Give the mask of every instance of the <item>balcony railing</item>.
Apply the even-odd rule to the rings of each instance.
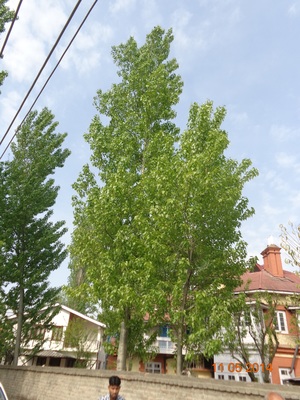
[[[160,337],[158,337],[155,343],[152,345],[160,350],[158,352],[161,354],[173,354],[175,351],[175,346],[174,342],[172,342],[170,338]]]

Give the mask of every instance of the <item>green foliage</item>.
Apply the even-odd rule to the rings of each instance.
[[[68,285],[62,287],[62,290],[60,294],[60,303],[65,305],[82,313],[83,314],[88,315],[95,318],[98,313],[99,307],[97,298],[91,294],[87,287],[86,290],[83,289],[86,284],[85,280],[86,274],[85,267],[78,262],[76,257],[72,258],[72,256],[69,264],[70,274],[68,280]],[[79,288],[82,290],[77,290]]]
[[[86,285],[83,289],[90,288],[100,301],[108,333],[112,335],[119,331],[121,321],[126,321],[126,328],[130,333],[126,342],[130,354],[137,351],[137,344],[143,342],[143,331],[156,322],[158,316],[153,316],[147,327],[143,322],[144,314],[153,308],[154,302],[158,300],[154,288],[159,285],[152,262],[148,259],[147,237],[140,228],[149,223],[149,215],[151,200],[148,186],[152,184],[152,169],[166,157],[172,156],[175,142],[178,137],[178,130],[170,120],[176,115],[172,108],[178,101],[182,86],[180,78],[175,72],[178,64],[173,60],[168,60],[170,44],[173,39],[171,31],[165,32],[160,28],[156,28],[147,37],[145,45],[139,49],[133,37],[125,44],[113,48],[113,58],[120,69],[121,83],[113,85],[106,94],[99,90],[95,103],[97,110],[109,119],[108,125],[104,127],[98,115],[93,120],[86,138],[92,149],[92,165],[97,168],[101,185],[86,166],[74,187],[79,195],[74,199],[76,228],[73,235],[73,243],[71,247],[71,257],[76,258],[78,265],[84,265]]]
[[[246,369],[247,364],[251,363],[250,358],[253,352],[258,354],[260,358],[260,363],[266,366],[263,371],[263,379],[265,383],[270,383],[270,370],[266,367],[271,364],[276,353],[279,343],[276,330],[273,322],[275,317],[279,299],[276,295],[265,292],[263,293],[257,293],[250,298],[244,293],[239,294],[235,299],[231,309],[231,323],[228,324],[225,330],[224,343],[230,352],[233,358],[235,359]],[[255,374],[251,371],[248,373],[252,381],[256,381]]]
[[[49,327],[53,314],[50,308],[57,300],[58,289],[49,287],[48,278],[51,272],[57,269],[65,258],[67,254],[59,238],[66,232],[63,221],[53,222],[53,209],[59,188],[54,185],[54,180],[51,176],[57,167],[62,167],[70,152],[61,148],[66,134],[59,134],[55,132],[57,125],[54,121],[54,117],[48,109],[44,109],[39,113],[31,112],[17,134],[16,143],[12,143],[11,148],[13,156],[13,160],[1,163],[0,168],[0,240],[2,244],[0,259],[1,288],[6,287],[4,299],[10,310],[16,315],[18,327],[17,346],[19,340],[25,347],[30,337],[30,331],[32,327],[42,321],[46,329]]]
[[[86,325],[83,321],[77,318],[70,321],[66,330],[65,334],[65,338],[64,347],[74,348],[76,352],[76,360],[75,367],[80,368],[86,368],[89,364],[91,357],[91,347],[94,346],[97,341],[98,329],[91,329],[91,327]]]
[[[209,357],[220,345],[216,336],[223,323],[222,311],[227,310],[232,294],[245,267],[246,247],[241,238],[240,227],[242,222],[253,214],[254,210],[248,207],[248,201],[242,194],[244,185],[258,174],[249,160],[235,161],[223,155],[229,144],[227,134],[221,128],[226,112],[224,106],[213,110],[213,103],[209,101],[201,106],[195,103],[191,106],[187,129],[182,134],[172,121],[182,88],[181,78],[176,74],[177,61],[168,59],[172,39],[172,31],[165,32],[157,26],[147,37],[145,44],[139,48],[133,37],[126,43],[113,48],[112,53],[121,81],[104,94],[100,89],[94,102],[99,114],[95,116],[85,137],[92,149],[91,166],[86,165],[74,186],[78,196],[74,196],[75,226],[70,255],[76,264],[70,266],[73,273],[84,272],[84,281],[73,289],[74,296],[81,296],[88,291],[90,295],[101,302],[101,319],[108,327],[108,335],[116,335],[120,330],[120,324],[125,323],[127,334],[127,354],[141,354],[145,349],[143,334],[164,321],[167,313],[170,318],[173,338],[178,345],[177,372],[181,371],[182,346],[186,346],[191,353],[201,351]],[[106,126],[101,120],[100,115],[105,116]],[[145,324],[144,318],[146,314],[150,317]]]
[[[4,32],[5,30],[5,24],[11,21],[13,21],[12,20],[14,16],[14,12],[9,9],[10,8],[6,6],[6,4],[8,0],[0,0],[0,34]],[[4,80],[7,75],[7,72],[5,71],[0,71],[0,86],[2,85]]]
[[[11,11],[6,5],[6,4],[8,0],[0,0],[0,33],[3,33],[5,30],[5,24],[9,22],[13,19],[14,15],[14,11]]]
[[[180,138],[176,160],[168,167],[173,171],[164,203],[160,204],[153,218],[157,218],[156,230],[161,232],[162,227],[168,227],[164,231],[164,237],[159,237],[160,246],[165,245],[166,260],[171,261],[165,263],[165,283],[164,291],[168,293],[170,317],[174,327],[174,337],[178,343],[179,337],[189,351],[201,350],[206,357],[211,357],[219,347],[218,333],[222,325],[224,313],[230,303],[233,290],[239,283],[240,277],[245,269],[246,248],[239,229],[242,222],[253,214],[254,210],[248,207],[248,201],[242,194],[244,184],[257,175],[257,171],[251,167],[251,161],[246,159],[240,163],[225,157],[224,153],[229,143],[226,132],[220,128],[226,113],[224,107],[219,107],[214,112],[212,101],[201,105],[195,104],[191,106],[187,129]]]
[[[0,318],[1,322],[0,337],[0,357],[1,363],[6,364],[11,364],[13,357],[15,338],[13,326],[13,321],[8,318],[10,309],[6,303],[5,293],[1,284],[0,289]]]

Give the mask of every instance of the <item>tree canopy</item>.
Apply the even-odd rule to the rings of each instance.
[[[145,44],[139,47],[134,39],[113,48],[112,54],[121,81],[106,92],[98,91],[95,101],[97,112],[85,137],[92,149],[91,164],[84,167],[74,187],[77,193],[74,199],[74,230],[71,248],[72,271],[84,271],[84,279],[78,287],[73,287],[73,293],[83,293],[87,290],[101,305],[102,313],[101,317],[111,335],[122,333],[119,339],[118,369],[125,369],[125,354],[144,354],[156,334],[149,335],[149,342],[145,342],[143,333],[168,321],[177,344],[177,372],[181,373],[183,347],[209,354],[216,348],[216,334],[221,325],[220,312],[229,300],[245,265],[246,248],[240,233],[241,223],[253,214],[254,210],[248,206],[248,201],[242,194],[244,185],[258,173],[247,159],[238,162],[226,157],[224,153],[229,144],[227,133],[220,128],[226,114],[225,107],[213,108],[213,103],[209,101],[202,105],[192,104],[186,129],[182,134],[173,121],[176,115],[175,108],[184,84],[176,71],[178,67],[176,60],[169,58],[172,32],[156,27],[146,38]]]
[[[58,289],[50,288],[48,279],[51,272],[57,269],[65,258],[67,253],[60,239],[65,232],[64,221],[53,222],[53,209],[59,189],[52,176],[56,168],[62,167],[70,151],[61,147],[67,134],[61,134],[56,132],[57,125],[51,112],[46,108],[39,112],[31,112],[16,135],[16,142],[11,144],[12,160],[0,163],[0,240],[1,244],[0,263],[1,288],[5,288],[3,294],[5,302],[10,311],[16,316],[18,327],[15,350],[14,362],[17,363],[21,343],[25,346],[30,337],[30,331],[42,321],[45,327],[51,322],[50,306],[56,302]]]

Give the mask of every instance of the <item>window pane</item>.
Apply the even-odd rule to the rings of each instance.
[[[278,316],[276,312],[276,316],[275,314],[273,322],[274,324],[275,330],[279,331],[277,330],[279,330],[278,321]]]
[[[280,328],[281,331],[285,331],[285,324],[284,317],[283,313],[280,312],[279,314]]]
[[[161,363],[154,363],[148,362],[150,363],[146,363],[145,367],[145,371],[151,373],[156,373],[160,374],[161,372]]]

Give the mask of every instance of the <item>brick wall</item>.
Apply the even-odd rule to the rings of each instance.
[[[125,372],[118,373],[122,380],[121,394],[128,400],[205,400],[214,400],[218,399],[231,400],[262,400],[268,391],[274,390],[282,394],[286,400],[300,400],[300,391],[299,387],[272,385],[266,385],[254,383],[244,383],[203,379],[185,376],[172,376]],[[97,400],[101,394],[107,394],[108,379],[113,373],[109,371],[76,369],[72,368],[44,367],[10,367],[0,366],[0,380],[3,384],[10,400],[55,400],[59,399],[68,400]]]

